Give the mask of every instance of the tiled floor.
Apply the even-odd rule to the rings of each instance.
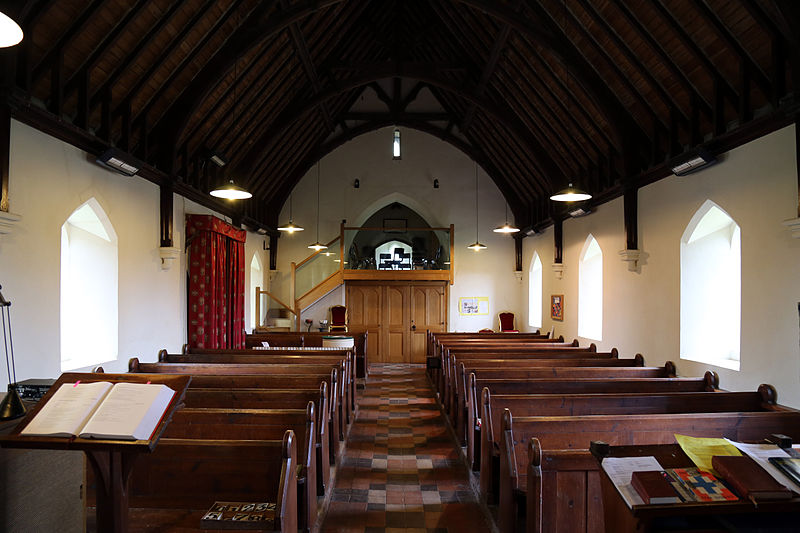
[[[383,365],[371,367],[370,377],[359,401],[359,413],[348,439],[345,459],[339,467],[329,509],[322,529],[324,533],[342,532],[474,533],[490,531],[469,484],[467,471],[459,457],[459,452],[444,423],[421,365]]]

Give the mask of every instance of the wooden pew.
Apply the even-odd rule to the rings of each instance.
[[[474,460],[479,460],[480,480],[480,495],[487,502],[491,495],[498,493],[492,488],[499,482],[501,458],[500,439],[501,434],[492,417],[490,399],[492,395],[503,394],[596,394],[645,393],[650,394],[680,392],[712,392],[718,390],[718,376],[710,371],[702,378],[651,378],[633,379],[629,378],[607,379],[579,378],[568,380],[546,378],[514,381],[502,380],[474,380],[474,390],[481,386],[480,433],[480,444],[474,443]],[[473,423],[471,416],[468,423]]]
[[[291,430],[295,433],[298,457],[296,470],[298,525],[301,531],[309,533],[315,524],[317,516],[318,470],[316,443],[316,416],[314,402],[310,401],[304,409],[243,409],[221,408],[185,408],[176,412],[163,437],[178,439],[217,439],[251,441],[273,440],[281,437],[286,430]]]
[[[249,389],[318,389],[321,383],[326,383],[328,392],[329,417],[327,425],[329,436],[329,455],[334,462],[345,437],[345,426],[342,422],[341,390],[339,384],[339,372],[336,367],[325,373],[275,374],[209,374],[200,370],[189,372],[192,376],[192,381],[186,395],[191,396],[190,392],[196,389],[236,389],[240,390]],[[142,368],[145,363],[140,363],[137,358],[132,358],[129,362],[129,372],[135,373],[143,372]],[[324,424],[319,423],[318,427],[323,428]],[[102,371],[102,367],[95,370]]]
[[[591,458],[588,450],[591,440],[607,440],[613,444],[660,444],[674,442],[674,433],[694,436],[727,437],[737,440],[752,441],[773,433],[784,433],[793,438],[800,436],[800,412],[774,404],[774,388],[761,386],[759,390],[765,400],[762,406],[751,411],[711,412],[702,411],[703,406],[687,402],[681,412],[658,413],[623,415],[512,417],[509,410],[503,412],[500,445],[500,507],[498,524],[501,532],[514,531],[518,514],[517,504],[525,505],[529,480],[527,479],[528,449],[531,437],[538,438],[542,450],[572,450],[576,459]],[[534,488],[534,494],[540,494],[542,499],[527,510],[528,531],[587,531],[602,523],[602,509],[600,504],[584,505],[588,486],[597,487],[596,465],[587,464],[585,470],[558,470],[544,480],[540,477],[529,481],[541,484]],[[573,502],[574,507],[568,511],[557,504],[559,499]],[[588,474],[591,470],[595,476],[590,480]],[[558,493],[549,493],[557,485]]]
[[[327,332],[272,332],[266,333],[257,332],[245,335],[245,346],[249,348],[261,346],[263,342],[267,342],[272,346],[305,347],[321,347],[324,336],[337,335]],[[341,335],[351,336],[354,340],[356,377],[363,378],[368,375],[368,331],[350,331]]]
[[[317,431],[315,436],[317,461],[317,492],[322,495],[329,488],[331,464],[335,462],[336,448],[331,445],[332,441],[329,433],[330,413],[327,390],[327,383],[323,381],[318,390],[310,389],[240,389],[188,388],[184,398],[185,408],[257,409],[279,410],[284,409],[303,409],[311,400],[316,406],[317,419],[315,425]]]
[[[490,333],[466,332],[433,332],[427,329],[426,334],[426,353],[429,357],[434,355],[434,347],[437,341],[441,341],[478,338],[494,340],[499,339],[524,339],[549,338],[549,334],[542,334],[537,332],[529,333],[508,333],[494,332]]]
[[[129,488],[129,531],[166,531],[200,529],[200,519],[215,501],[251,501],[276,503],[274,523],[264,523],[264,530],[285,533],[296,533],[298,529],[297,516],[297,445],[294,432],[288,429],[279,440],[178,439],[162,438],[152,454],[143,454],[132,467]],[[90,490],[86,501],[92,506]]]
[[[342,381],[337,378],[344,374],[344,362],[340,361],[336,364],[299,364],[288,366],[284,364],[238,363],[206,363],[202,364],[184,363],[145,363],[139,362],[138,358],[132,358],[129,362],[129,373],[157,373],[201,375],[205,374],[222,375],[260,375],[279,376],[283,374],[311,374],[323,376],[325,380],[332,369],[337,371],[337,377],[336,382],[344,384],[341,388],[331,389],[337,395],[331,407],[338,406],[339,426],[340,431],[347,426],[351,419],[354,401],[350,394],[350,388]]]
[[[473,368],[469,373],[469,379],[463,385],[463,404],[459,404],[459,409],[457,422],[463,421],[463,428],[457,425],[456,434],[465,439],[467,461],[475,471],[479,469],[480,434],[477,422],[480,418],[480,406],[476,380],[496,380],[486,382],[490,384],[498,380],[522,380],[523,384],[532,379],[555,379],[564,380],[587,379],[597,380],[624,379],[673,378],[677,375],[674,363],[668,362],[662,367],[645,367],[641,366],[621,367],[600,366],[588,367],[534,367],[509,369],[497,368]],[[464,375],[468,374],[462,365],[459,374]]]

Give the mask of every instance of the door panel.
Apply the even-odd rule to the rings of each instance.
[[[410,361],[407,347],[410,327],[409,320],[409,287],[405,285],[387,285],[385,289],[384,319],[386,339],[383,357],[384,362],[400,363]]]
[[[381,325],[380,321],[382,306],[382,287],[374,285],[348,285],[346,287],[346,303],[348,311],[349,328],[353,331],[368,331],[367,356],[367,362],[379,362],[382,349]]]
[[[436,284],[416,285],[411,287],[412,296],[411,319],[411,346],[410,363],[424,363],[426,355],[426,330],[437,332],[445,331],[446,305],[446,284]]]

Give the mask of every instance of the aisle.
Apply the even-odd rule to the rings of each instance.
[[[468,475],[439,411],[421,365],[384,365],[372,367],[368,384],[360,399],[358,417],[350,432],[345,459],[339,467],[331,504],[321,531],[333,533],[353,532],[476,533],[490,531],[469,486]]]

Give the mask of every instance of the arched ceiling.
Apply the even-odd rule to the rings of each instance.
[[[547,198],[570,181],[594,193],[596,205],[668,175],[671,159],[700,146],[716,154],[797,120],[800,79],[800,3],[793,0],[383,0],[272,1],[248,0],[0,0],[1,9],[21,22],[26,38],[21,45],[0,52],[5,60],[4,85],[12,116],[96,154],[113,145],[144,163],[140,175],[249,224],[273,229],[279,209],[296,183],[319,158],[356,135],[389,125],[413,128],[438,136],[468,154],[486,170],[508,200],[518,225],[537,229],[562,216]],[[255,197],[235,206],[218,202],[206,194],[225,176],[232,176]],[[208,161],[212,151],[230,162],[223,171]],[[377,103],[365,111],[364,101]]]

